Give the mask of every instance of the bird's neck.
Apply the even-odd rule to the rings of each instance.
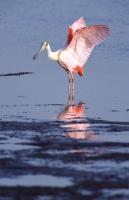
[[[52,52],[51,49],[50,45],[48,44],[46,48],[48,56],[49,59],[52,60],[58,61],[59,55],[60,50],[56,51],[57,52]]]

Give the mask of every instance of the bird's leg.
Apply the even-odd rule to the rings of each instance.
[[[72,100],[74,100],[74,77],[72,73],[71,72],[72,85]]]
[[[70,102],[71,96],[71,86],[70,88],[71,80],[71,76],[69,72],[68,75],[68,94],[69,98],[68,98]]]
[[[74,99],[74,78],[72,73],[68,72],[68,91],[69,99],[68,97],[69,101],[70,103],[71,101],[71,105]],[[72,89],[71,86],[71,82],[72,84]]]

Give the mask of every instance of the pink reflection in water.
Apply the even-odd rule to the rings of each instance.
[[[58,114],[57,119],[64,122],[69,122],[64,125],[61,126],[65,128],[66,128],[68,132],[66,135],[68,137],[76,139],[94,140],[97,140],[97,135],[91,130],[91,126],[89,122],[86,120],[86,116],[85,107],[83,103],[81,101],[79,104],[75,105],[75,104],[73,105],[69,104],[65,107],[63,111]]]

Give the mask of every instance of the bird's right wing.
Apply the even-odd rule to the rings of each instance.
[[[93,25],[95,26],[84,27],[77,31],[76,32],[72,40],[68,46],[64,49],[62,53],[61,60],[64,64],[73,68],[75,68],[78,66],[83,67],[86,62],[88,59],[94,47],[101,42],[108,36],[109,32],[109,28],[105,25]]]
[[[82,17],[80,18],[73,23],[73,24],[68,27],[67,36],[67,40],[66,45],[69,45],[76,31],[84,27],[86,27],[85,19]]]

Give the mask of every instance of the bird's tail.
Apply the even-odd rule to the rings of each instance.
[[[84,74],[84,68],[80,66],[76,66],[74,69],[74,72],[79,74],[81,76],[85,75]]]

